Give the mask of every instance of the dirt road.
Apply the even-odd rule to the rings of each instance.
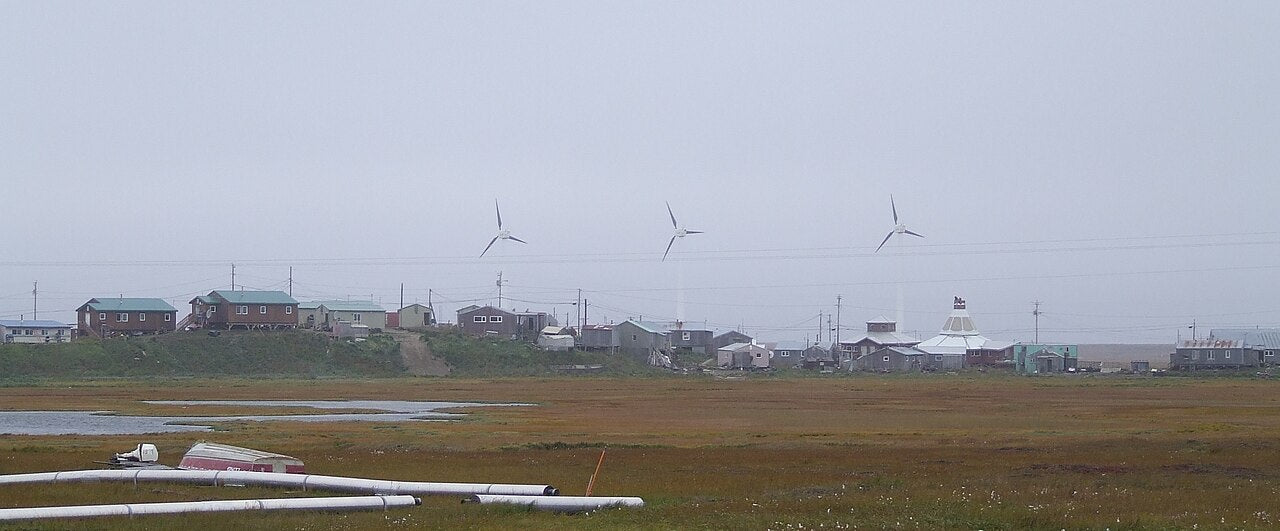
[[[449,374],[450,370],[447,364],[442,360],[434,356],[427,344],[422,341],[419,334],[403,330],[388,330],[389,334],[400,344],[400,349],[403,360],[409,373],[416,376],[444,376]]]

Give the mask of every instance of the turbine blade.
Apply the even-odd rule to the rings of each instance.
[[[903,233],[908,234],[922,238],[924,238],[924,236],[910,230],[905,230]]]
[[[700,234],[705,232],[703,231],[698,231],[690,230],[686,230],[686,234]]]
[[[894,222],[896,225],[898,222],[898,215],[896,211],[896,205],[894,202],[892,194],[891,195],[891,207],[893,212],[893,216]]]
[[[497,224],[500,231],[502,227],[502,221],[500,211],[497,200],[495,198],[495,211],[497,215]]]
[[[524,241],[517,238],[513,236],[509,236],[509,239],[523,244],[527,244],[528,243]]]
[[[894,233],[895,232],[891,231],[888,234],[877,248],[875,252],[879,253],[878,252],[887,242]]]
[[[666,249],[663,256],[662,261],[665,261],[665,259],[669,253],[670,250],[676,238],[676,236],[672,236]]]
[[[480,256],[481,257],[483,257],[491,247],[499,238],[496,235],[489,243],[482,252]]]
[[[669,202],[666,202],[667,210],[668,208],[669,215],[673,224],[673,228],[679,228],[675,217],[669,204]]]

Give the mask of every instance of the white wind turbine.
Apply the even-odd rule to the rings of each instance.
[[[688,235],[693,234],[700,234],[702,231],[689,230],[679,225],[668,202],[666,202],[667,209],[674,228],[674,233],[670,240],[662,259],[664,262],[674,242],[678,238],[683,238]]]
[[[513,236],[509,230],[504,230],[500,210],[498,206],[498,202],[495,198],[495,210],[497,217],[498,232],[489,243],[479,257],[483,257],[496,241],[500,240],[510,240],[524,244],[528,243]]]
[[[899,219],[893,199],[891,194],[891,205],[895,226],[886,236],[879,246],[877,248],[875,252],[878,252],[893,235],[898,234],[907,234],[919,237],[924,238],[922,235],[907,229],[905,223],[899,222]]]

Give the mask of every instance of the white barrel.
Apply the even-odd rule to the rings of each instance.
[[[526,506],[541,510],[561,512],[576,512],[594,510],[611,507],[644,507],[643,498],[635,497],[557,496],[551,497],[543,496],[500,495],[475,494],[462,501],[483,504],[509,504]]]
[[[286,487],[341,492],[380,494],[428,495],[454,495],[487,494],[535,496],[556,496],[560,492],[555,487],[547,485],[481,483],[451,483],[400,481],[330,476],[267,472],[135,469],[131,470],[90,470],[0,475],[0,485],[44,483],[114,481],[133,482],[171,482],[216,485],[231,484]]]
[[[0,521],[64,518],[76,518],[106,516],[122,516],[258,510],[358,510],[381,509],[418,505],[422,502],[412,496],[358,496],[351,497],[293,498],[245,500],[224,500],[189,502],[175,502],[20,508],[0,509]]]

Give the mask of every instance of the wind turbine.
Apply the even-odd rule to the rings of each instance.
[[[898,215],[896,211],[896,207],[891,194],[891,206],[893,213],[894,221],[895,225],[894,229],[889,232],[881,243],[877,248],[875,252],[878,252],[893,235],[898,234],[907,234],[922,238],[922,235],[907,229],[905,223],[900,223]]]
[[[479,257],[483,257],[495,242],[499,240],[512,240],[524,244],[528,243],[513,236],[509,230],[504,230],[501,217],[500,210],[498,206],[498,202],[495,198],[495,210],[497,217],[498,232],[489,243]]]
[[[664,262],[674,242],[678,238],[683,238],[690,234],[700,234],[702,231],[689,230],[679,225],[674,215],[668,202],[666,202],[667,209],[674,228],[674,233],[670,240],[662,259]]]

